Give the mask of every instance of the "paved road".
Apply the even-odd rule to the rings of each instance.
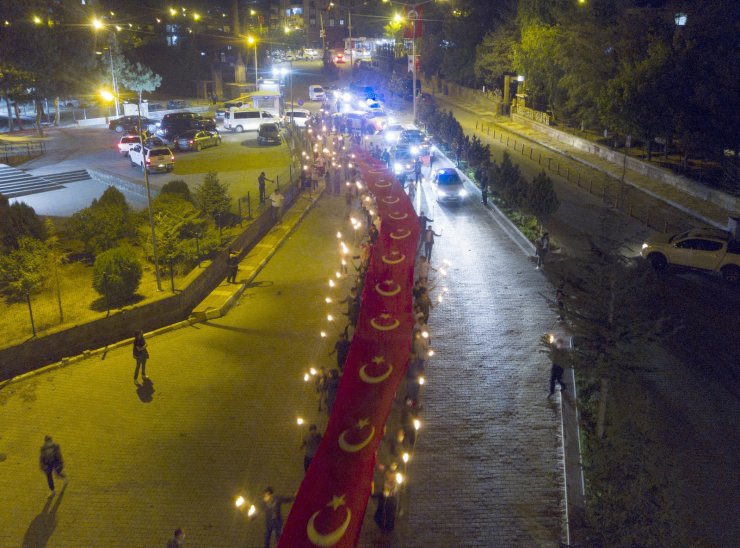
[[[427,184],[417,204],[433,218],[435,230],[442,234],[434,248],[433,266],[440,269],[444,259],[450,261],[445,282],[437,271],[438,284],[449,288],[445,301],[432,312],[430,326],[436,355],[427,369],[422,412],[424,427],[416,447],[416,457],[409,467],[408,520],[398,533],[398,546],[552,546],[565,538],[563,457],[559,400],[547,401],[549,363],[546,355],[540,352],[539,339],[553,323],[554,316],[540,292],[551,292],[550,286],[523,250],[505,235],[490,213],[473,198],[458,206],[435,205]]]

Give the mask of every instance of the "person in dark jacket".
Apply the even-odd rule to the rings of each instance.
[[[550,391],[548,397],[553,396],[555,389],[555,385],[557,382],[560,386],[562,392],[566,390],[566,385],[563,381],[562,376],[563,376],[564,370],[560,365],[553,361],[551,368],[550,383]]]
[[[48,486],[50,490],[50,497],[55,496],[55,486],[53,478],[53,473],[64,480],[66,485],[67,480],[66,475],[63,473],[64,463],[59,445],[54,442],[51,436],[47,435],[43,446],[41,447],[39,460],[40,468],[46,475]]]
[[[141,330],[136,330],[134,335],[133,348],[133,356],[136,362],[136,367],[134,377],[134,381],[138,380],[139,369],[141,370],[143,380],[147,378],[146,371],[146,363],[149,356],[147,348],[147,344],[144,338]]]

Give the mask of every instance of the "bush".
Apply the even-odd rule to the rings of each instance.
[[[189,188],[187,184],[184,180],[173,180],[168,182],[164,185],[160,191],[159,196],[167,194],[173,194],[178,195],[187,201],[193,203],[193,198]]]
[[[136,293],[142,277],[142,267],[134,249],[128,246],[113,248],[98,255],[95,261],[93,271],[93,287],[101,296],[107,296],[111,303],[120,304],[130,301]]]

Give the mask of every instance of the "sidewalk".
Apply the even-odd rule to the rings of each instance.
[[[223,285],[200,306],[206,311],[222,311],[235,304],[228,316],[190,325],[187,321],[146,335],[151,358],[146,368],[151,382],[134,384],[130,340],[68,362],[64,367],[51,368],[0,385],[0,489],[6,502],[0,516],[0,546],[163,546],[175,527],[185,527],[188,547],[260,546],[263,534],[262,515],[252,521],[233,507],[237,494],[256,504],[265,486],[272,485],[279,494],[292,495],[302,478],[301,429],[295,425],[297,415],[323,426],[326,417],[316,413],[314,389],[302,381],[309,366],[330,365],[335,359],[327,356],[334,332],[326,340],[318,335],[324,326],[326,278],[333,276],[336,260],[336,229],[343,224],[344,200],[333,196],[301,198],[258,248],[240,263],[239,284]],[[51,434],[61,446],[70,485],[57,487],[57,496],[47,500],[46,482],[36,463],[44,434]],[[347,291],[345,280],[335,291]]]
[[[443,95],[435,95],[435,99],[441,103],[471,112],[481,120],[481,127],[475,134],[486,135],[484,128],[496,127],[528,141],[536,143],[550,151],[619,180],[622,176],[623,167],[600,157],[583,151],[573,146],[563,143],[532,127],[515,121],[507,117],[498,116],[480,104],[471,104]],[[657,199],[711,226],[726,229],[728,217],[737,216],[740,212],[732,211],[688,194],[673,186],[656,180],[628,168],[623,176],[626,183]]]

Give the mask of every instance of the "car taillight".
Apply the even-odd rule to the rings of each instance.
[[[189,144],[193,144],[194,142],[195,141],[191,140],[190,139]]]
[[[175,159],[174,154],[173,156],[172,154],[170,158],[173,162]]]
[[[151,159],[149,158],[147,158],[146,161],[147,164],[151,164]]]

